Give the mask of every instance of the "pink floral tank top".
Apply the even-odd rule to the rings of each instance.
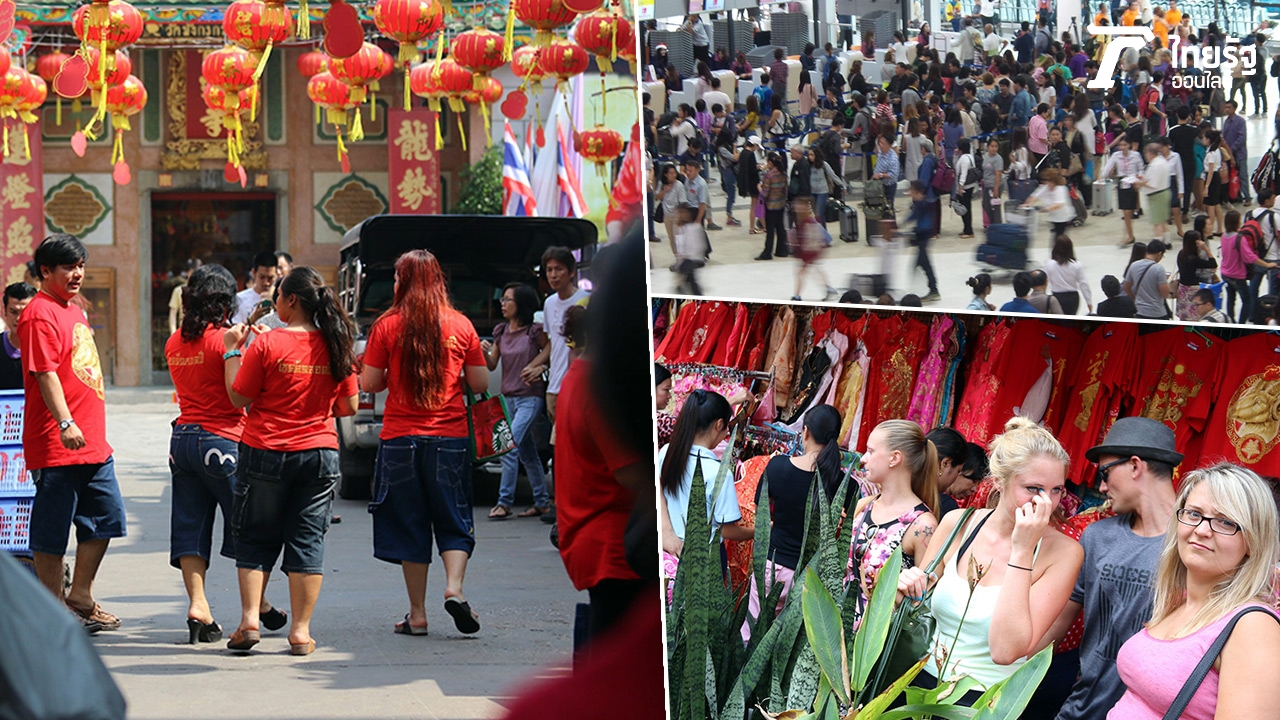
[[[859,621],[867,603],[879,572],[889,560],[893,552],[901,545],[910,526],[922,515],[930,511],[922,502],[905,513],[885,523],[877,524],[871,520],[871,511],[875,501],[871,501],[860,516],[858,523],[853,532],[849,560],[846,570],[846,584],[856,582],[860,589],[860,598],[856,608],[856,615]],[[902,569],[914,567],[914,559],[905,553],[902,557]]]

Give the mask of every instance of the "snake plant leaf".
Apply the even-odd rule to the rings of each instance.
[[[929,659],[925,658],[920,661],[905,674],[895,680],[891,685],[865,705],[851,720],[866,720],[878,718],[909,685],[915,678]]]
[[[774,627],[779,633],[771,654],[771,691],[769,697],[774,702],[786,701],[783,694],[784,678],[788,678],[797,643],[800,638],[803,621],[801,603],[796,600],[802,596],[805,580],[803,573],[796,578],[783,612]]]
[[[886,639],[889,635],[901,565],[902,547],[898,546],[886,562],[879,573],[860,626],[854,640],[853,689],[860,694],[866,687],[872,671],[880,657],[887,652]]]
[[[808,709],[812,708],[817,697],[822,673],[813,647],[805,641],[801,647],[793,669],[789,676],[790,682],[787,703],[788,707]]]
[[[711,720],[719,720],[718,708],[719,704],[717,696],[717,686],[714,662],[709,648],[705,653],[705,685],[704,687],[708,713],[707,717]]]
[[[1048,646],[1039,652],[1015,671],[1011,676],[993,685],[982,695],[974,706],[978,711],[976,718],[983,720],[997,720],[1020,715],[1032,697],[1046,673],[1052,660],[1052,646]]]
[[[805,629],[809,644],[825,679],[840,702],[846,705],[850,704],[848,659],[845,650],[842,624],[839,609],[831,595],[812,569],[807,569],[802,601]]]
[[[705,668],[701,656],[707,650],[713,588],[712,583],[718,582],[720,577],[718,545],[712,545],[712,525],[706,513],[706,488],[700,462],[696,463],[691,484],[689,505],[691,509],[686,519],[686,537],[677,576],[683,575],[685,594],[683,610],[686,628],[685,649],[694,656],[683,661],[679,708],[674,717],[701,720],[707,716],[704,688],[705,682]]]
[[[765,589],[767,586],[766,569],[768,562],[771,539],[771,509],[769,499],[768,474],[766,470],[762,475],[758,489],[759,501],[756,508],[753,548],[753,575],[755,579],[759,602],[763,608]]]

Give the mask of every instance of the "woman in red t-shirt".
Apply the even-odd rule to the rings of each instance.
[[[475,544],[470,473],[469,429],[463,395],[464,384],[476,393],[488,387],[488,371],[476,331],[468,319],[451,307],[444,275],[434,255],[423,249],[404,253],[395,264],[394,304],[373,325],[363,358],[361,386],[366,393],[388,391],[375,473],[375,494],[369,510],[373,515],[375,558],[401,565],[410,602],[410,612],[394,627],[397,634],[427,635],[425,603],[427,573],[431,558],[433,532],[446,573],[445,606],[460,633],[477,633],[481,625],[462,592],[466,566]]]
[[[283,549],[282,571],[288,574],[293,618],[289,639],[291,655],[308,655],[315,649],[309,625],[322,582],[324,537],[330,523],[332,494],[339,477],[337,436],[333,417],[353,415],[357,409],[353,324],[337,302],[336,295],[313,268],[298,265],[281,283],[276,310],[285,328],[255,327],[256,340],[240,355],[250,327],[239,323],[224,334],[225,383],[233,406],[249,408],[242,435],[233,516],[243,616],[227,647],[246,651],[259,641],[259,601],[266,577]]]
[[[222,628],[214,621],[204,590],[206,573],[212,553],[212,533],[214,513],[221,508],[224,523],[221,555],[234,559],[234,536],[230,525],[239,445],[245,419],[244,411],[232,405],[226,391],[223,355],[225,324],[235,309],[236,282],[232,274],[221,265],[206,265],[194,270],[182,292],[183,325],[166,342],[165,355],[180,407],[180,415],[173,425],[169,457],[172,477],[170,563],[181,569],[190,602],[187,621],[191,643],[221,640]],[[266,602],[265,581],[259,616],[262,624],[275,631],[287,624],[287,614]]]

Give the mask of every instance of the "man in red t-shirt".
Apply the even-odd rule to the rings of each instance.
[[[86,249],[78,239],[65,233],[47,237],[34,253],[42,278],[41,290],[20,316],[18,327],[25,382],[23,446],[27,468],[32,471],[37,490],[30,517],[30,542],[39,579],[94,631],[119,628],[120,619],[104,611],[92,598],[92,584],[111,538],[125,537],[125,513],[105,432],[104,382],[93,334],[81,309],[74,303],[85,276]],[[63,561],[69,528],[74,523],[77,537],[76,566],[69,594],[62,598]]]
[[[652,464],[647,470],[635,452],[618,442],[598,407],[590,386],[590,362],[582,358],[572,361],[561,385],[562,407],[555,421],[559,441],[555,446],[556,492],[558,513],[559,548],[565,567],[576,589],[588,591],[590,599],[590,638],[605,630],[623,616],[639,592],[648,586],[627,563],[624,537],[638,492],[654,493]]]

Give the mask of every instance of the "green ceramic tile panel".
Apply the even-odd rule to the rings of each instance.
[[[285,93],[284,52],[276,51],[270,55],[264,75],[264,87],[266,111],[266,138],[268,142],[276,143],[283,142],[285,138]]]
[[[147,93],[148,101],[143,111],[142,136],[143,141],[147,143],[159,143],[162,138],[162,109],[163,105],[160,54],[159,50],[149,49],[142,51],[142,72],[141,79]]]

